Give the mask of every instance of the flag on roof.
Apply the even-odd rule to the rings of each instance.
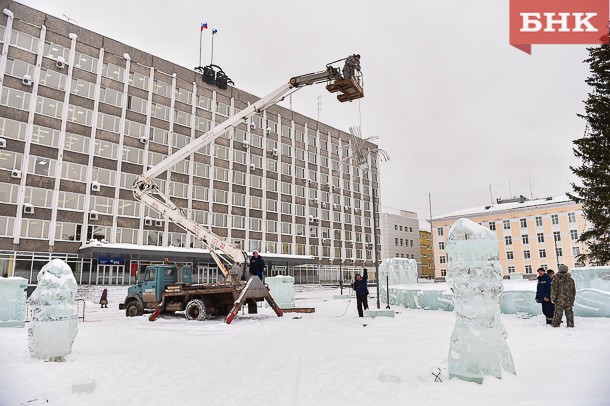
[[[217,34],[218,30],[214,28],[213,30],[212,28],[212,35],[213,35]]]
[[[205,30],[203,29],[208,29],[208,26],[207,21],[206,23],[202,23],[201,26],[201,31]]]

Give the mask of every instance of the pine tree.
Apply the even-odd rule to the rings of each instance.
[[[580,178],[580,185],[572,183],[573,193],[568,193],[569,197],[576,202],[582,204],[584,215],[590,225],[588,229],[580,235],[579,241],[587,243],[588,253],[578,258],[602,265],[610,263],[610,45],[604,44],[599,46],[588,48],[589,56],[584,62],[589,63],[591,74],[586,81],[592,88],[585,103],[585,114],[577,115],[587,121],[585,133],[583,137],[574,141],[575,146],[573,150],[576,157],[583,161],[579,167],[571,167],[572,172]]]

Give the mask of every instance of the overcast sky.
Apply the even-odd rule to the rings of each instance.
[[[22,0],[24,4],[56,16],[75,20],[78,25],[192,69],[199,64],[199,25],[206,21],[210,28],[203,33],[203,65],[210,63],[211,28],[218,28],[214,43],[214,63],[220,65],[239,88],[261,97],[288,81],[290,77],[323,69],[326,63],[360,52],[366,98],[350,103],[340,103],[319,84],[293,94],[292,109],[307,116],[318,118],[318,99],[321,95],[320,120],[342,130],[361,123],[364,137],[379,136],[379,146],[389,152],[392,159],[381,166],[381,190],[382,206],[416,211],[420,218],[429,218],[428,193],[432,196],[432,215],[490,203],[490,184],[494,198],[524,195],[538,197],[563,195],[574,178],[568,166],[579,164],[572,154],[572,140],[582,136],[586,124],[575,115],[582,111],[588,88],[584,81],[588,74],[586,46],[571,45],[534,45],[531,57],[508,44],[508,0],[427,0],[377,1],[259,0],[220,1],[106,0],[102,2],[75,0]]]

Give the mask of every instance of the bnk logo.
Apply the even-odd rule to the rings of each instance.
[[[610,4],[608,0],[510,0],[510,44],[531,55],[531,44],[593,44],[608,43],[608,25]]]

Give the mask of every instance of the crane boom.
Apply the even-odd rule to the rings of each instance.
[[[146,171],[135,180],[133,187],[133,194],[136,199],[204,242],[210,249],[212,256],[225,276],[229,275],[216,253],[212,251],[218,249],[231,258],[233,266],[237,273],[245,272],[245,264],[248,259],[246,253],[205,227],[186,217],[182,210],[173,203],[169,197],[160,192],[153,179],[162,173],[179,163],[187,157],[213,141],[230,129],[236,127],[252,116],[281,101],[287,93],[294,89],[326,81],[330,84],[348,82],[340,76],[339,69],[333,67],[329,64],[324,71],[316,72],[294,77],[290,81],[224,121],[169,156],[162,161]]]

